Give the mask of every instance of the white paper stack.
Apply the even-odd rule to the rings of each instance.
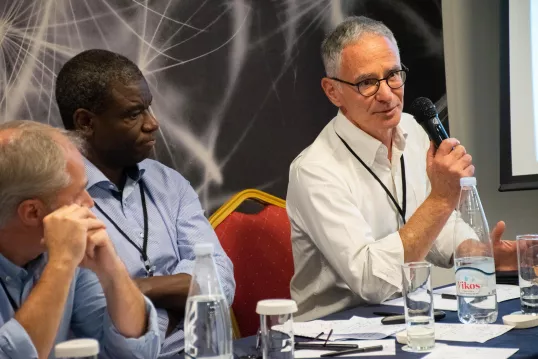
[[[318,320],[307,322],[297,322],[293,324],[294,335],[311,338],[317,338],[321,340],[326,339],[328,335],[332,330],[329,341],[343,340],[348,339],[377,340],[385,338],[405,329],[405,324],[389,325],[383,325],[380,318],[364,318],[355,316],[348,320],[342,320],[330,321]],[[274,326],[272,329],[277,331],[282,330],[282,326]]]

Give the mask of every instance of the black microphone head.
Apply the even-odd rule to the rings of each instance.
[[[410,112],[414,117],[418,123],[422,123],[432,118],[437,116],[437,112],[436,108],[434,104],[430,99],[423,97],[419,97],[413,101],[410,107]]]

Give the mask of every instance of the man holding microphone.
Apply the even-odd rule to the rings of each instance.
[[[314,142],[297,157],[291,165],[287,198],[287,209],[291,224],[295,272],[291,285],[291,294],[299,307],[298,320],[309,320],[364,303],[380,303],[401,290],[401,263],[426,260],[442,267],[452,267],[454,214],[460,191],[460,178],[474,175],[472,158],[455,138],[445,139],[437,150],[412,116],[402,112],[404,87],[408,72],[400,60],[399,50],[393,34],[383,23],[364,17],[350,17],[325,38],[321,48],[326,74],[321,84],[326,96],[340,110],[335,118],[327,125]],[[512,269],[518,266],[513,242],[500,240],[505,224],[500,221],[492,232],[497,269]]]

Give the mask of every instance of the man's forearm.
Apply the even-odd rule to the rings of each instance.
[[[15,318],[27,332],[35,347],[40,358],[47,358],[53,346],[64,310],[69,291],[76,268],[71,264],[55,262],[48,262],[40,278],[35,286],[26,300],[15,314]]]
[[[148,324],[148,315],[143,295],[131,279],[123,264],[118,259],[118,264],[116,270],[112,271],[110,275],[98,275],[100,281],[105,295],[108,312],[115,326],[119,333],[128,338],[136,338],[141,336],[146,332]]]
[[[404,262],[422,261],[428,253],[433,243],[440,233],[452,213],[454,209],[452,205],[446,200],[435,198],[430,195],[409,219],[405,225],[399,231],[404,249]]]
[[[149,277],[147,278],[138,278],[135,281],[144,295],[151,299],[156,307],[166,309],[177,315],[179,314],[183,315],[190,285],[192,276],[185,274],[176,274],[174,275]]]

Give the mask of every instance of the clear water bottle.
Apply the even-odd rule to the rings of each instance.
[[[196,256],[191,283],[186,305],[184,329],[185,333],[185,353],[188,358],[232,359],[232,330],[229,307],[221,286],[213,257],[214,248],[211,242],[195,245],[194,251]]]
[[[492,323],[496,321],[498,314],[498,305],[496,295],[496,281],[493,249],[486,218],[476,187],[476,177],[465,177],[460,180],[461,189],[454,234],[454,258],[456,289],[458,300],[458,318],[463,323]]]

